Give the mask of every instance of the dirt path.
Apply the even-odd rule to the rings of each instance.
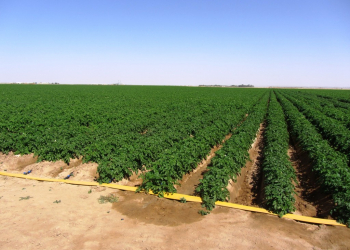
[[[317,183],[317,178],[312,170],[312,165],[307,153],[301,150],[291,139],[290,144],[288,151],[289,156],[292,164],[296,172],[298,183],[295,188],[296,193],[295,197],[296,201],[295,203],[296,209],[295,214],[314,217],[325,218],[331,218],[330,211],[333,206],[332,200],[330,195],[327,195],[322,192],[320,187]]]
[[[237,177],[237,182],[230,181],[230,182],[227,188],[230,193],[230,202],[244,205],[253,206],[258,206],[261,201],[262,192],[263,190],[261,186],[262,181],[261,176],[262,153],[263,147],[263,136],[265,128],[264,124],[262,123],[257,134],[257,136],[250,149],[249,154],[251,161],[247,161],[246,166],[242,168],[241,175]]]
[[[199,203],[182,203],[144,194],[138,194],[109,189],[104,187],[75,186],[66,184],[43,182],[0,176],[0,219],[3,225],[0,229],[0,249],[108,249],[249,249],[313,249],[350,249],[350,230],[343,227],[321,226],[305,224],[268,215],[218,207],[210,214],[206,216],[200,216],[197,212],[200,207]],[[115,194],[120,200],[116,203],[99,204],[98,199],[101,195],[105,196],[111,193]]]

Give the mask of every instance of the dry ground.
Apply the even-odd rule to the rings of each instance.
[[[172,200],[160,199],[154,196],[99,187],[77,186],[67,184],[43,182],[9,177],[0,176],[0,219],[2,223],[0,230],[0,249],[232,249],[236,248],[241,249],[350,249],[350,230],[344,227],[324,226],[305,224],[268,215],[218,207],[210,214],[206,216],[201,216],[197,213],[201,204],[192,202],[182,203]],[[98,199],[101,195],[107,195],[113,192],[120,200],[116,203],[99,204]],[[29,199],[20,199],[29,195]]]
[[[76,186],[67,184],[43,182],[0,176],[0,217],[2,224],[0,228],[0,249],[231,249],[235,248],[242,249],[350,249],[350,230],[344,227],[322,226],[301,223],[268,215],[218,207],[210,215],[202,216],[197,213],[200,208],[200,204],[191,202],[183,203],[171,200],[162,199],[149,195],[98,187]],[[120,200],[116,203],[99,204],[98,199],[101,195],[107,195],[113,192]],[[20,199],[29,195],[29,199]]]
[[[177,201],[162,199],[149,195],[98,187],[78,186],[60,183],[45,182],[0,176],[0,219],[2,223],[0,230],[0,249],[187,249],[308,249],[350,249],[350,229],[343,227],[312,225],[279,218],[274,216],[218,207],[210,215],[202,216],[197,213],[201,208],[200,204],[191,202],[181,203]],[[96,172],[97,164],[83,164],[78,160],[73,161],[69,166],[61,162],[49,162],[35,163],[30,155],[26,156],[4,155],[0,153],[0,171],[21,173],[32,169],[31,175],[54,178],[62,178],[73,171],[74,175],[73,180],[92,181]],[[98,199],[101,195],[105,196],[113,193],[120,199],[117,203],[99,204]],[[259,142],[252,149],[259,151]],[[132,185],[134,181],[123,181],[128,185]]]

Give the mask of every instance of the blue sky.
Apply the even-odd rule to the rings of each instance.
[[[102,83],[147,84],[153,85],[248,84],[261,86],[350,87],[350,0],[248,0],[244,1],[184,0],[166,0],[64,1],[34,1],[0,0],[0,82],[53,82],[79,84]]]

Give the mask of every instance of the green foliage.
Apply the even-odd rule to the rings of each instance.
[[[277,98],[282,106],[292,133],[304,151],[308,152],[313,164],[313,169],[319,177],[319,181],[324,191],[332,195],[335,206],[332,210],[332,213],[340,223],[344,223],[350,226],[350,170],[348,164],[348,159],[347,155],[341,153],[332,148],[327,140],[324,140],[321,134],[316,129],[294,105],[280,94],[279,90],[277,93]]]
[[[46,160],[51,161],[63,160],[67,163],[73,158],[83,157],[83,162],[98,162],[99,182],[119,181],[135,172],[142,171],[143,182],[139,190],[147,191],[151,190],[161,197],[166,193],[176,192],[174,185],[187,173],[193,170],[202,159],[206,157],[212,147],[220,143],[226,134],[233,132],[232,136],[212,160],[212,164],[197,189],[207,209],[211,210],[215,205],[215,201],[228,199],[229,193],[226,188],[230,179],[235,180],[241,169],[249,158],[248,151],[265,113],[269,90],[255,89],[204,88],[137,86],[54,86],[0,85],[1,98],[0,103],[0,152],[7,153],[12,151],[19,155],[33,153],[38,156],[38,161]],[[325,191],[331,194],[335,203],[333,214],[340,222],[349,223],[350,205],[350,182],[348,162],[350,143],[349,126],[350,92],[314,91],[313,97],[310,90],[296,92],[279,90],[277,94],[293,134],[313,161],[313,169],[317,173]],[[278,123],[276,118],[269,118],[268,126],[273,125],[267,137],[271,146],[265,148],[264,174],[267,176],[265,193],[270,209],[280,214],[293,210],[291,196],[292,192],[290,180],[294,178],[288,160],[284,154],[287,135],[284,122]],[[282,117],[277,107],[274,112],[270,111],[271,116]],[[238,129],[234,129],[249,112],[246,120]],[[295,104],[297,108],[282,96],[282,92]],[[283,169],[283,173],[276,173],[276,169]],[[272,137],[274,131],[280,138]]]
[[[269,104],[268,113],[266,119],[266,128],[264,138],[265,139],[263,169],[264,181],[265,202],[268,209],[281,217],[287,213],[295,211],[294,201],[295,202],[294,193],[295,195],[293,180],[297,183],[296,174],[290,162],[287,154],[289,143],[289,135],[283,111],[280,105],[277,101],[274,93],[272,93]]]
[[[183,196],[180,200],[181,203],[186,203],[187,201]]]
[[[228,140],[226,142],[222,148],[216,152],[216,156],[212,159],[212,163],[208,167],[209,171],[205,173],[205,175],[196,189],[203,201],[204,206],[209,210],[212,210],[215,206],[215,201],[224,201],[229,199],[229,192],[226,188],[230,179],[235,180],[237,176],[241,171],[241,168],[245,166],[246,162],[249,158],[248,151],[255,138],[261,122],[262,122],[266,113],[267,105],[269,94],[265,93],[261,99],[253,108],[244,122],[233,132],[232,137]]]
[[[210,211],[200,210],[199,209],[198,213],[203,216],[210,214]]]
[[[293,103],[318,130],[321,135],[322,135],[324,139],[328,140],[331,145],[337,150],[347,155],[350,155],[350,131],[340,122],[334,119],[327,116],[320,111],[314,108],[312,108],[317,105],[315,105],[313,101],[311,106],[299,99],[293,97],[285,92],[283,92],[285,97]]]
[[[329,117],[334,119],[338,121],[343,125],[350,129],[350,103],[346,104],[342,103],[341,107],[327,98],[318,97],[317,95],[311,93],[307,93],[300,91],[296,92],[288,91],[288,96],[291,96],[305,102],[305,104],[309,105],[313,108],[316,109]]]
[[[335,90],[314,90],[313,89],[312,94],[316,94],[319,98],[322,98],[327,100],[331,102],[337,107],[345,108],[346,109],[350,108],[350,91],[348,90],[341,90],[343,91]],[[303,90],[306,91],[304,92],[310,93],[310,91]]]
[[[2,96],[0,100],[0,151],[6,153],[13,151],[20,154],[33,153],[38,156],[38,161],[46,160],[51,161],[64,160],[67,164],[71,158],[83,157],[83,162],[98,162],[99,182],[109,183],[112,179],[118,181],[134,172],[165,166],[181,168],[177,173],[170,173],[166,178],[157,176],[165,173],[157,170],[145,178],[146,182],[151,182],[144,189],[152,188],[165,180],[166,184],[159,191],[175,191],[171,186],[183,173],[191,170],[209,152],[210,148],[219,142],[247,112],[252,105],[267,90],[261,89],[188,88],[182,87],[129,86],[60,86],[0,85]]]
[[[177,191],[174,186],[178,184],[178,180],[182,179],[183,175],[193,170],[199,163],[210,151],[212,147],[220,143],[225,136],[227,134],[232,131],[237,124],[243,119],[248,111],[240,108],[241,106],[236,106],[232,103],[230,109],[231,113],[221,112],[222,107],[216,107],[218,108],[214,114],[207,120],[202,121],[202,124],[208,124],[200,130],[191,133],[192,136],[187,137],[174,144],[171,148],[165,149],[158,159],[153,162],[151,162],[149,167],[150,171],[146,172],[141,175],[143,182],[139,189],[139,191],[143,190],[147,192],[150,190],[162,197],[166,193],[173,193]],[[257,100],[253,98],[246,102],[252,107]],[[268,92],[264,91],[263,94]]]

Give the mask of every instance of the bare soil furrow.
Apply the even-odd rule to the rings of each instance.
[[[265,128],[265,124],[261,122],[257,136],[249,150],[250,161],[247,161],[245,167],[243,167],[241,173],[238,177],[236,182],[230,181],[227,187],[230,193],[230,202],[251,206],[256,206],[260,204],[262,199],[263,192],[262,183],[262,174],[261,169],[263,157],[263,143],[264,145],[263,137]]]
[[[307,216],[323,218],[331,218],[329,214],[332,207],[333,207],[333,203],[330,195],[327,195],[322,192],[317,178],[315,174],[312,170],[312,163],[306,152],[302,151],[300,147],[291,138],[288,152],[292,165],[296,172],[298,183],[295,184],[295,189],[296,193],[295,197],[296,201],[295,204],[296,210],[296,214]]]

